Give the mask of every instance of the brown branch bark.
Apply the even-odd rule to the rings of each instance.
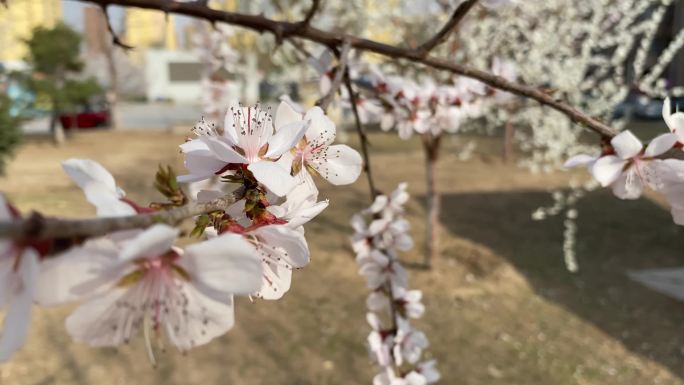
[[[316,13],[318,11],[320,4],[320,0],[313,0],[311,8],[309,10],[305,16],[304,20],[300,21],[301,26],[308,26]]]
[[[246,28],[262,33],[266,32],[274,34],[276,38],[299,37],[333,48],[339,48],[348,40],[352,48],[373,52],[388,57],[407,60],[445,71],[479,80],[492,87],[535,100],[564,114],[575,122],[606,137],[612,137],[618,134],[616,130],[602,122],[534,87],[508,81],[490,73],[465,66],[432,56],[423,56],[419,50],[395,46],[347,34],[324,31],[298,22],[276,21],[260,15],[251,15],[217,10],[195,3],[160,0],[78,0],[101,5],[116,5],[158,10],[199,18],[212,22],[221,22]]]
[[[99,3],[105,19],[108,30],[112,38],[112,44],[120,47],[126,51],[134,49],[133,47],[124,43],[118,36],[114,30],[108,15],[107,10],[108,4],[104,3]]]
[[[34,214],[24,219],[6,222],[0,222],[0,238],[25,239],[46,239],[101,236],[117,231],[144,228],[160,223],[174,225],[187,218],[202,214],[225,209],[243,197],[245,190],[241,186],[230,195],[205,203],[192,203],[185,206],[169,210],[146,214],[118,217],[105,218],[75,219],[52,218]]]
[[[457,7],[445,25],[430,39],[415,49],[423,56],[426,56],[429,52],[439,45],[445,42],[451,33],[455,31],[459,24],[472,8],[476,5],[479,0],[466,0]]]
[[[359,136],[362,155],[364,163],[363,169],[367,177],[371,196],[371,203],[379,193],[375,186],[372,172],[368,147],[369,147],[369,143],[367,135],[363,126],[358,112],[357,103],[357,97],[353,90],[348,68],[345,73],[345,85],[349,95],[351,107],[355,120],[356,129]]]

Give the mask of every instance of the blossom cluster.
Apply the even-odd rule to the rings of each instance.
[[[194,36],[193,43],[198,56],[202,60],[201,83],[202,90],[201,99],[203,113],[210,121],[218,121],[223,115],[232,95],[234,94],[233,85],[226,75],[230,72],[235,70],[235,66],[239,59],[239,54],[229,45],[228,40],[233,34],[232,27],[222,24],[211,27],[208,23],[198,22],[197,27],[199,33]]]
[[[646,187],[664,194],[670,206],[674,222],[684,226],[684,165],[684,161],[671,156],[669,151],[684,148],[684,112],[671,112],[671,102],[668,97],[664,102],[662,112],[668,131],[652,139],[646,146],[629,130],[624,131],[602,144],[600,152],[596,154],[577,154],[566,161],[565,167],[585,166],[595,180],[603,187],[610,187],[615,196],[621,199],[639,199]]]
[[[372,329],[368,337],[368,341],[372,359],[381,369],[373,381],[373,385],[422,385],[437,382],[441,376],[435,367],[436,360],[421,361],[422,352],[430,345],[425,334],[412,326],[409,320],[423,317],[425,306],[421,303],[422,295],[421,290],[409,290],[407,273],[398,259],[397,252],[409,250],[414,245],[409,233],[409,223],[403,216],[403,206],[409,198],[406,188],[406,183],[402,183],[391,195],[378,195],[371,206],[353,217],[352,224],[355,231],[352,243],[360,269],[359,273],[366,278],[367,285],[371,292],[367,300],[367,320]],[[383,323],[380,314],[386,313],[387,323]]]
[[[0,341],[0,360],[7,360],[23,343],[27,335],[33,302],[46,306],[74,302],[81,304],[66,320],[66,329],[73,339],[95,346],[115,346],[126,343],[142,331],[150,359],[154,364],[155,350],[164,346],[163,340],[182,351],[207,343],[231,329],[234,323],[234,295],[274,300],[281,298],[291,287],[292,270],[306,266],[311,258],[302,226],[327,207],[327,200],[319,200],[314,178],[319,176],[336,185],[353,183],[358,177],[362,167],[361,156],[346,145],[334,145],[336,126],[317,106],[301,114],[286,103],[279,105],[275,118],[258,106],[246,107],[232,102],[221,129],[202,121],[193,128],[196,137],[180,145],[189,174],[177,178],[171,173],[157,173],[157,187],[172,203],[142,207],[129,198],[103,166],[92,160],[70,159],[62,163],[64,170],[81,189],[100,217],[117,217],[148,213],[163,215],[163,210],[188,203],[176,181],[203,183],[192,197],[197,205],[216,200],[235,201],[229,208],[198,215],[191,235],[202,240],[187,247],[178,246],[179,229],[160,223],[146,229],[117,231],[101,237],[76,240],[64,249],[65,239],[0,240],[0,306],[7,309]],[[21,214],[0,195],[0,220],[13,221]]]

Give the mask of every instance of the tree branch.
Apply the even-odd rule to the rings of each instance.
[[[347,34],[324,31],[308,25],[304,26],[297,22],[277,21],[258,15],[250,15],[213,9],[191,2],[179,2],[164,0],[78,0],[103,5],[116,5],[159,10],[198,18],[213,22],[221,22],[243,27],[262,33],[267,32],[279,37],[300,37],[333,48],[340,48],[345,41],[349,41],[352,48],[373,52],[387,57],[404,59],[431,67],[478,80],[492,87],[535,100],[564,114],[575,122],[604,136],[613,138],[618,132],[604,123],[590,116],[534,87],[511,82],[490,73],[461,65],[431,56],[423,56],[415,49],[399,47]]]
[[[36,213],[24,219],[0,222],[0,238],[25,239],[53,239],[58,238],[102,236],[117,231],[144,228],[160,223],[174,225],[187,218],[202,214],[225,209],[243,197],[245,192],[244,187],[240,187],[227,196],[205,203],[193,203],[174,209],[145,214],[118,217],[83,219],[66,219],[45,217]]]
[[[362,155],[364,162],[364,171],[366,175],[371,195],[371,201],[372,203],[379,192],[376,188],[372,174],[371,167],[370,158],[368,149],[369,143],[367,136],[359,115],[357,105],[357,97],[353,90],[351,81],[348,69],[345,72],[345,85],[349,95],[351,107],[354,115],[356,128],[359,136]]]
[[[302,27],[308,26],[313,18],[316,12],[317,12],[320,5],[320,0],[313,0],[311,8],[309,10],[305,16],[305,17],[300,23]]]
[[[112,44],[120,47],[126,51],[133,49],[133,47],[124,43],[118,36],[114,30],[108,15],[107,10],[108,4],[104,3],[101,3],[100,6],[101,9],[106,22],[107,27],[109,32],[112,37]]]
[[[343,46],[341,51],[338,56],[339,65],[337,69],[330,89],[328,93],[315,103],[324,110],[326,110],[334,98],[340,87],[344,77],[347,72],[348,54],[350,49],[350,45],[348,41],[346,41]]]
[[[425,56],[437,46],[445,42],[451,33],[457,28],[459,24],[471,9],[476,5],[479,0],[466,0],[457,7],[447,22],[433,37],[415,49],[421,56]]]

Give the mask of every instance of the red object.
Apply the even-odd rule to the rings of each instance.
[[[103,111],[85,112],[70,114],[63,114],[59,117],[61,125],[66,129],[72,128],[83,129],[105,126],[109,124],[110,118],[110,110],[101,110]],[[76,124],[74,128],[74,121]]]

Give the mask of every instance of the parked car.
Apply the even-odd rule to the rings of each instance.
[[[108,104],[103,102],[99,103],[91,103],[86,105],[82,105],[79,109],[74,112],[60,114],[59,119],[61,124],[64,129],[69,129],[73,128],[80,129],[87,129],[99,127],[105,127],[109,126],[111,119],[111,112]]]

